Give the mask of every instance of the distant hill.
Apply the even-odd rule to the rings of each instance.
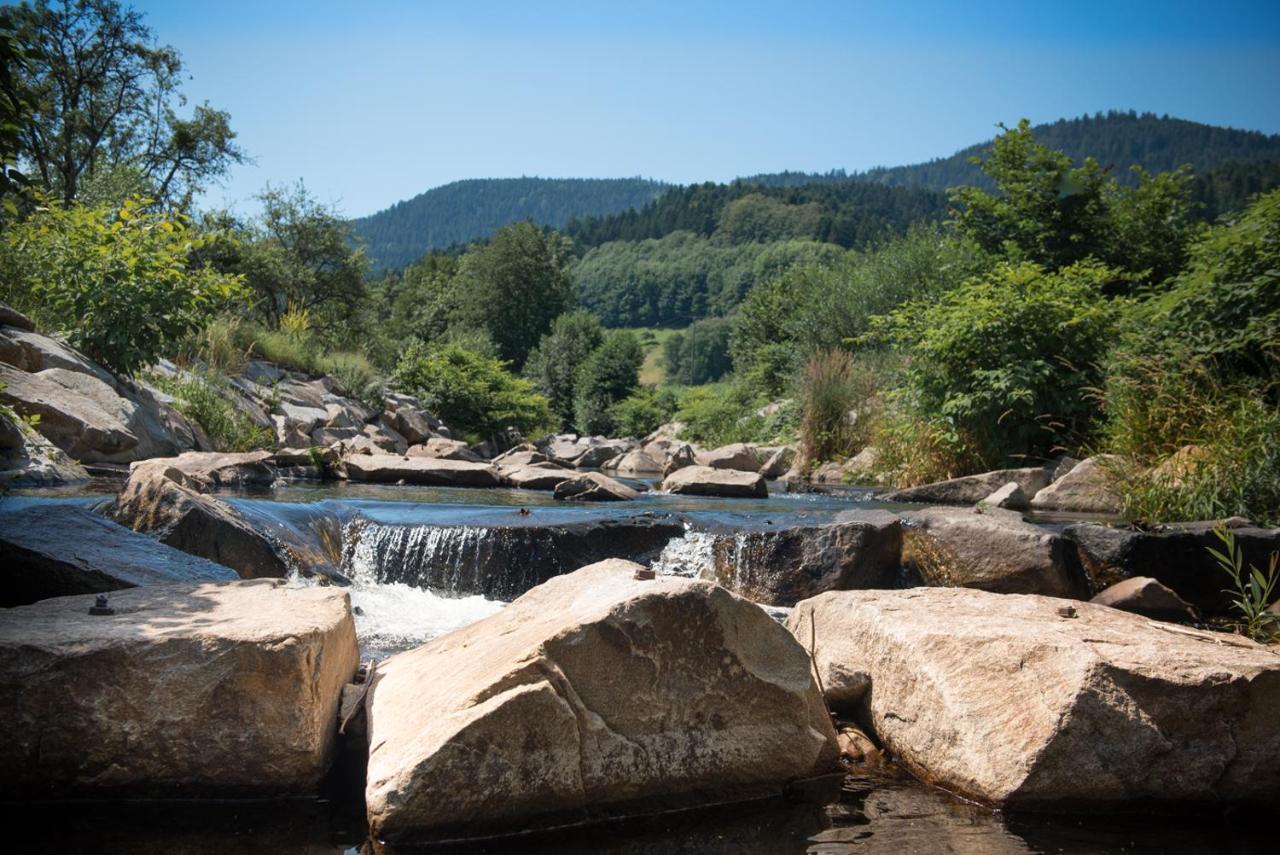
[[[1065,152],[1077,159],[1092,155],[1119,180],[1130,181],[1129,167],[1139,165],[1154,173],[1189,164],[1197,175],[1230,163],[1238,164],[1280,160],[1280,135],[1221,127],[1149,113],[1111,111],[1034,126],[1035,139],[1051,148]],[[983,154],[990,142],[974,145],[948,157],[914,165],[872,169],[853,177],[886,185],[941,190],[960,185],[985,183],[985,178],[969,158]],[[761,183],[778,176],[757,176]],[[783,173],[794,182],[793,174]]]
[[[560,227],[575,217],[607,214],[642,207],[662,195],[671,185],[639,178],[609,179],[558,179],[525,177],[504,179],[474,179],[454,182],[425,192],[372,215],[351,221],[356,235],[364,240],[375,269],[397,269],[431,251],[486,238],[503,225],[528,219],[540,225]]]

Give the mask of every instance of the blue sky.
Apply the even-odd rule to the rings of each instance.
[[[531,175],[603,177],[639,175],[684,183],[780,170],[861,169],[929,160],[991,136],[994,124],[1026,116],[1037,122],[1111,108],[1147,110],[1213,123],[1280,133],[1280,0],[1268,2],[850,2],[484,2],[338,2],[145,0],[137,3],[160,40],[180,49],[188,65],[187,95],[231,112],[233,126],[256,164],[240,168],[205,201],[252,211],[251,197],[266,183],[303,179],[315,194],[355,217],[460,178]]]

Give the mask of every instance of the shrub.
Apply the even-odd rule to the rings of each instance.
[[[255,325],[248,328],[247,334],[251,342],[251,351],[254,356],[284,368],[310,374],[317,373],[317,364],[319,357],[319,349],[309,336],[303,337],[278,330],[272,330]]]
[[[856,414],[855,407],[864,397],[863,390],[858,387],[852,355],[842,350],[827,350],[814,355],[806,365],[801,388],[800,448],[803,464],[809,464],[847,457],[857,450]]]
[[[652,432],[662,425],[672,420],[678,405],[678,396],[671,388],[639,388],[627,398],[615,404],[611,414],[617,433],[622,436],[643,437]]]
[[[717,384],[687,388],[681,395],[675,419],[684,423],[680,438],[713,446],[741,442],[789,442],[793,439],[796,410],[794,405],[782,407],[770,417],[757,414],[766,401],[747,383],[736,377]]]
[[[550,400],[553,411],[560,420],[562,429],[569,426],[574,422],[574,397],[576,380],[582,365],[603,340],[604,333],[598,320],[588,312],[578,310],[560,315],[553,322],[550,330],[530,354],[524,369],[524,375],[535,382],[540,390]]]
[[[203,327],[219,310],[244,293],[241,279],[190,263],[189,256],[220,238],[195,233],[184,218],[151,211],[144,200],[128,199],[119,206],[63,207],[53,205],[10,227],[0,245],[0,281],[5,282],[5,299],[21,309],[31,311],[42,325],[64,332],[70,344],[113,371],[128,375],[174,351],[184,338]]]
[[[414,342],[402,355],[392,379],[393,387],[419,397],[428,408],[473,439],[486,439],[511,426],[528,435],[552,429],[555,424],[547,399],[537,392],[532,382],[512,375],[500,360],[453,345],[430,347],[421,342]]]
[[[179,352],[185,361],[197,360],[205,365],[208,369],[230,375],[240,373],[244,369],[252,347],[244,341],[242,330],[242,319],[234,315],[222,315],[209,323],[204,329],[189,337]]]
[[[1260,643],[1266,643],[1280,639],[1280,616],[1269,610],[1280,575],[1278,568],[1280,553],[1271,552],[1266,572],[1254,565],[1245,568],[1243,555],[1239,550],[1232,532],[1225,528],[1215,528],[1214,533],[1223,543],[1223,550],[1212,549],[1208,550],[1231,580],[1232,587],[1223,592],[1234,596],[1233,604],[1242,618],[1241,628],[1244,634]]]
[[[178,380],[153,374],[149,379],[153,385],[174,397],[176,408],[186,417],[200,426],[219,451],[239,452],[273,447],[276,441],[273,430],[256,425],[248,415],[233,404],[223,393],[221,386],[226,381],[218,376],[197,371]]]
[[[732,369],[732,362],[729,351],[732,322],[724,318],[708,318],[693,323],[684,332],[671,335],[665,343],[663,357],[667,381],[680,385],[700,385],[719,380]]]
[[[612,434],[616,429],[612,413],[614,405],[628,397],[638,384],[638,373],[644,357],[642,349],[634,333],[624,330],[610,331],[581,366],[575,382],[575,424],[580,432],[588,434]]]
[[[334,378],[340,384],[347,394],[376,408],[380,408],[385,394],[385,385],[382,378],[371,362],[364,354],[348,351],[341,351],[322,356],[317,362],[317,370]]]

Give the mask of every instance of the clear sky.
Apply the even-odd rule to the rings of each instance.
[[[1280,1],[1006,2],[824,2],[801,0],[782,2],[538,2],[367,0],[363,3],[322,0],[135,0],[160,40],[181,50],[192,78],[185,87],[189,98],[229,110],[241,143],[254,158],[206,201],[251,210],[250,198],[266,183],[304,179],[310,191],[355,217],[461,178],[521,176],[650,177],[683,183],[788,169],[818,171],[910,163],[945,155],[991,136],[994,124],[1026,116],[1037,122],[1112,108],[1146,110],[1217,124],[1280,133]]]

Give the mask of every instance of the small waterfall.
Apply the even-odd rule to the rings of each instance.
[[[715,549],[718,536],[710,533],[688,529],[683,536],[670,540],[651,566],[659,574],[699,578],[714,578],[715,564]]]

